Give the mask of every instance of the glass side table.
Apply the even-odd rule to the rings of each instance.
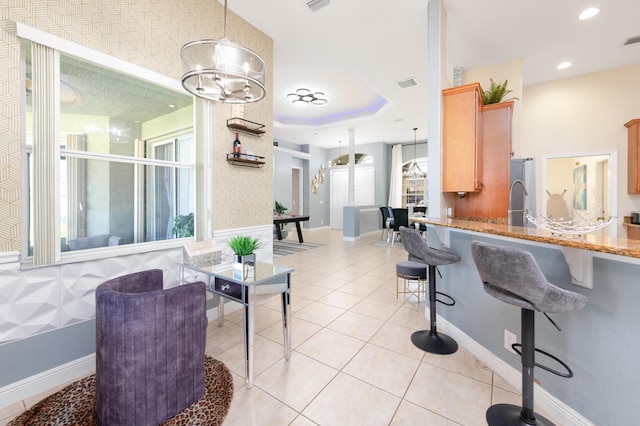
[[[191,271],[203,275],[207,290],[216,295],[218,303],[218,326],[222,326],[224,322],[224,304],[220,297],[243,304],[245,356],[245,374],[246,384],[249,389],[253,386],[253,350],[255,330],[255,313],[258,302],[266,298],[281,295],[284,346],[285,358],[289,361],[291,352],[291,273],[295,269],[260,262],[256,262],[247,268],[246,278],[234,274],[233,264],[229,263],[210,266],[194,266],[183,263],[179,263],[181,282],[185,282],[185,271]]]

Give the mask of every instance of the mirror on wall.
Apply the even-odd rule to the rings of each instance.
[[[574,153],[544,156],[542,164],[542,198],[540,214],[546,217],[566,217],[578,220],[580,216],[586,218],[594,220],[599,219],[607,220],[612,216],[617,216],[617,160],[615,151],[602,151],[586,153]],[[597,236],[617,237],[617,221],[609,226],[594,232]]]

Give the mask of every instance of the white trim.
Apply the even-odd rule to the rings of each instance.
[[[60,52],[88,61],[93,62],[101,66],[136,77],[145,79],[156,84],[161,85],[167,88],[186,94],[179,81],[148,69],[84,46],[32,27],[17,21],[16,26],[17,36],[52,48]]]
[[[302,158],[300,159],[310,160],[312,156],[310,153],[307,153],[290,149],[277,146],[274,146],[272,150],[292,155],[293,157]]]
[[[519,391],[521,388],[521,374],[520,370],[514,368],[474,340],[458,328],[437,314],[437,321],[439,330],[444,332],[458,342],[459,345],[463,347],[513,387]],[[559,424],[578,426],[594,426],[593,423],[569,406],[551,394],[535,382],[534,385],[534,394],[535,404],[552,418]],[[425,308],[425,317],[429,319],[429,309]]]
[[[0,265],[4,264],[15,263],[19,262],[20,252],[16,251],[10,251],[6,252],[0,252]]]
[[[45,390],[56,387],[77,379],[85,375],[95,371],[95,353],[94,353],[59,366],[11,384],[0,388],[0,409],[20,401],[38,394]]]

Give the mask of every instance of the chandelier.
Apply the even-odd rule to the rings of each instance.
[[[408,180],[415,180],[424,179],[427,177],[427,173],[422,171],[416,160],[416,136],[417,128],[413,128],[414,134],[414,141],[413,148],[414,152],[413,159],[407,170],[403,173],[403,177]]]
[[[219,40],[204,39],[191,42],[184,45],[180,54],[183,68],[182,85],[186,90],[196,96],[213,101],[225,103],[238,104],[251,103],[261,100],[266,95],[265,82],[265,62],[256,52],[229,41],[226,37],[226,30],[227,0],[224,1],[224,37]]]
[[[292,101],[293,105],[300,106],[309,104],[318,105],[323,105],[328,102],[323,92],[316,92],[312,93],[309,89],[301,88],[297,89],[295,93],[290,93],[286,96]]]

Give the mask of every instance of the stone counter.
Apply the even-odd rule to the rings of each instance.
[[[640,240],[604,237],[589,234],[582,236],[559,236],[549,231],[537,228],[522,227],[468,220],[413,217],[409,221],[457,229],[514,238],[556,245],[566,247],[635,258],[640,258]]]

